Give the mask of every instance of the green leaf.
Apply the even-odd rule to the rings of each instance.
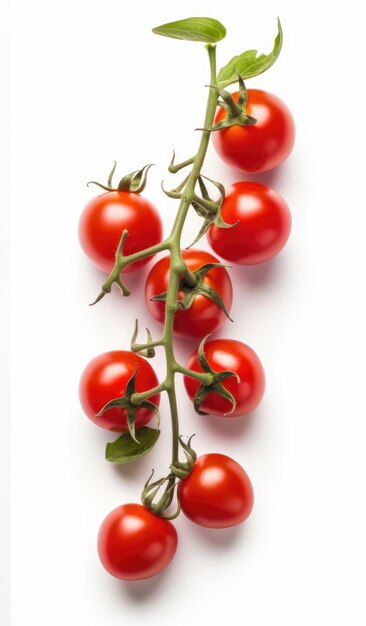
[[[153,29],[153,33],[160,35],[177,39],[192,41],[198,41],[211,44],[214,44],[224,38],[226,34],[226,28],[217,20],[205,17],[193,17],[169,23],[160,26]]]
[[[238,81],[238,73],[244,80],[258,75],[262,73],[272,66],[277,59],[281,50],[283,38],[280,21],[278,18],[278,32],[274,42],[274,46],[272,51],[268,55],[264,54],[257,56],[258,50],[248,50],[239,55],[232,58],[227,65],[222,68],[218,75],[218,83],[220,87],[225,87]]]
[[[136,436],[138,439],[139,444],[134,440],[128,432],[124,433],[115,441],[107,444],[106,449],[105,457],[108,461],[121,464],[133,461],[145,455],[153,448],[160,436],[160,430],[147,427],[142,427],[136,431]]]

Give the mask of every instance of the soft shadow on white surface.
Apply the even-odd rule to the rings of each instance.
[[[132,603],[140,604],[145,602],[149,602],[154,595],[161,593],[163,586],[171,584],[170,575],[170,568],[174,566],[172,562],[163,572],[152,578],[139,581],[120,581],[118,585],[117,592],[121,597],[121,600],[125,600],[127,596]]]
[[[257,265],[249,266],[237,265],[233,265],[230,270],[230,274],[233,282],[236,285],[246,285],[251,288],[264,289],[268,286],[273,285],[276,281],[281,280],[281,274],[286,262],[280,255],[267,262]]]
[[[199,542],[205,542],[221,550],[227,550],[234,547],[234,546],[242,537],[242,533],[246,531],[243,525],[242,525],[221,529],[215,529],[202,527],[196,524],[192,523],[189,528],[189,532],[194,535]]]
[[[211,415],[205,415],[199,416],[200,420],[200,428],[207,428],[213,431],[218,437],[218,442],[222,439],[228,439],[248,436],[252,430],[257,420],[257,411],[254,411],[249,414],[243,416],[228,418],[230,417],[223,417]]]
[[[112,470],[124,480],[135,481],[138,479],[146,481],[148,477],[152,471],[152,467],[153,463],[151,458],[148,453],[146,456],[141,458],[136,461],[132,461],[128,463],[122,464],[114,463],[110,463]],[[142,489],[142,483],[141,486]]]
[[[137,499],[152,466],[165,473],[170,459],[169,411],[162,412],[162,439],[146,461],[122,469],[108,465],[103,458],[108,433],[96,433],[76,405],[76,385],[83,367],[97,353],[129,346],[135,317],[139,317],[141,339],[146,325],[156,337],[161,329],[151,319],[144,304],[143,287],[149,268],[125,277],[133,295],[123,299],[116,290],[94,307],[87,306],[98,293],[104,277],[90,266],[77,245],[77,216],[93,194],[84,187],[88,178],[102,178],[115,157],[121,173],[150,161],[161,164],[144,191],[161,212],[166,225],[173,220],[177,205],[161,195],[160,182],[174,146],[179,159],[191,156],[200,138],[192,129],[201,124],[207,95],[208,70],[205,46],[154,36],[151,27],[198,12],[198,2],[185,1],[180,17],[174,4],[161,0],[143,5],[110,0],[106,3],[15,0],[13,14],[14,33],[12,115],[14,190],[12,270],[15,282],[12,296],[13,438],[13,626],[62,626],[70,624],[186,626],[186,608],[195,610],[194,622],[216,626],[244,622],[249,626],[365,623],[363,576],[366,551],[364,526],[365,422],[361,417],[364,404],[365,307],[362,300],[365,262],[365,216],[360,199],[364,197],[363,142],[365,132],[363,67],[364,28],[360,3],[351,2],[348,11],[332,5],[330,25],[329,3],[309,2],[305,8],[284,0],[277,4],[285,34],[283,51],[272,69],[247,84],[277,93],[292,108],[298,128],[297,145],[289,160],[276,172],[246,177],[222,164],[211,147],[203,172],[221,183],[253,179],[268,185],[285,197],[294,219],[292,236],[279,260],[263,267],[230,269],[234,287],[233,324],[226,322],[219,334],[244,340],[258,352],[268,376],[268,398],[252,423],[253,431],[223,422],[214,425],[195,415],[179,379],[179,403],[182,435],[197,433],[197,453],[224,452],[245,466],[253,481],[257,506],[244,528],[218,532],[202,529],[180,516],[176,521],[181,546],[171,566],[154,580],[126,584],[103,573],[95,555],[95,539],[101,520],[116,504]],[[229,36],[219,44],[219,67],[246,48],[269,52],[275,29],[274,3],[258,0],[243,23],[218,2],[202,0],[199,11],[223,21]],[[342,123],[338,107],[331,105],[340,74],[352,88],[350,123]],[[189,243],[199,221],[192,212],[183,241]],[[180,363],[193,350],[181,339],[176,345]],[[342,50],[352,50],[352,56],[339,53],[334,61],[318,66],[333,51],[340,51],[340,32]],[[164,375],[164,357],[159,352],[153,366]],[[158,102],[159,94],[168,95],[168,107]],[[142,131],[134,122],[148,119]]]

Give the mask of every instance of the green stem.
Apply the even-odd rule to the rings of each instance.
[[[204,385],[209,385],[213,382],[211,373],[196,372],[180,365],[176,360],[174,352],[173,338],[174,320],[178,307],[177,301],[180,281],[182,276],[190,286],[196,285],[196,277],[188,268],[182,256],[181,249],[181,239],[184,225],[191,204],[196,198],[195,189],[205,158],[210,138],[210,131],[202,130],[201,138],[197,152],[195,156],[175,166],[171,164],[170,171],[178,171],[184,167],[192,165],[191,172],[179,187],[180,193],[180,203],[170,236],[162,242],[128,256],[123,256],[123,245],[128,233],[123,232],[116,255],[115,266],[102,287],[102,291],[97,298],[96,302],[110,292],[113,284],[117,284],[124,295],[128,295],[129,291],[120,278],[121,271],[129,264],[161,251],[168,250],[170,254],[170,270],[165,307],[165,320],[163,334],[159,340],[142,344],[133,344],[134,348],[138,350],[156,346],[162,346],[165,352],[166,370],[165,380],[154,388],[144,392],[136,392],[131,397],[131,402],[137,406],[151,396],[162,391],[166,391],[168,395],[170,408],[172,429],[172,465],[179,462],[179,424],[175,382],[175,373],[188,375],[200,381]],[[216,69],[216,45],[207,44],[206,48],[208,52],[210,67],[210,85],[203,128],[210,128],[213,123],[218,99]],[[155,513],[162,515],[171,502],[176,478],[174,474],[170,474],[167,478],[167,486],[163,495],[157,505],[151,506]]]
[[[157,387],[152,388],[147,391],[143,392],[137,392],[132,394],[130,400],[133,404],[137,406],[141,404],[150,397],[156,395],[165,390],[166,390],[165,387],[164,382],[156,386]]]
[[[201,372],[197,371],[184,367],[177,363],[175,368],[177,372],[190,377],[199,381],[202,385],[207,386],[211,385],[214,381],[214,376],[208,372]]]
[[[187,268],[181,253],[181,238],[184,225],[190,205],[195,195],[195,187],[203,165],[210,138],[210,131],[203,131],[197,153],[193,160],[192,169],[182,193],[182,196],[172,231],[168,239],[171,260],[166,302],[164,331],[163,335],[166,361],[166,377],[165,384],[169,399],[171,415],[172,431],[172,464],[178,461],[179,443],[179,422],[175,386],[176,361],[174,353],[173,338],[174,316],[178,309],[177,300],[179,281],[181,275],[187,273]],[[204,127],[208,128],[212,125],[217,105],[218,95],[214,88],[210,86],[205,116]],[[212,45],[207,45],[211,71],[210,84],[214,86],[217,84],[216,71],[216,47]]]
[[[168,240],[165,240],[148,248],[142,250],[127,256],[123,256],[121,243],[123,243],[123,234],[121,240],[121,241],[118,247],[116,255],[116,263],[112,271],[105,282],[102,286],[102,291],[109,293],[113,284],[117,281],[123,269],[134,262],[156,254],[169,248]]]

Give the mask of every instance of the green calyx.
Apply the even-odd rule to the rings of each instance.
[[[192,205],[198,215],[203,218],[203,223],[196,237],[188,247],[189,248],[196,244],[207,232],[211,225],[215,224],[218,228],[231,228],[237,225],[239,221],[238,221],[233,224],[229,224],[224,221],[221,214],[221,209],[225,196],[225,190],[222,184],[207,177],[201,174],[198,178],[198,181],[201,193],[201,197],[195,195],[195,199],[192,201]],[[220,193],[218,200],[213,200],[210,196],[203,179],[210,181]]]
[[[98,412],[97,417],[102,416],[107,410],[117,408],[123,409],[126,411],[127,423],[131,438],[138,444],[140,443],[136,437],[135,428],[135,420],[137,408],[146,408],[154,411],[158,419],[158,426],[160,422],[160,415],[158,407],[148,400],[144,400],[137,405],[131,401],[131,397],[138,392],[136,392],[135,383],[138,370],[138,365],[136,365],[135,371],[127,383],[124,395],[118,398],[112,399]]]
[[[180,436],[178,439],[186,458],[186,462],[181,462],[178,457],[170,466],[170,473],[166,476],[155,481],[151,482],[155,470],[153,470],[143,489],[141,496],[141,501],[146,508],[155,514],[163,517],[166,519],[173,519],[178,516],[180,509],[180,505],[178,496],[177,510],[172,514],[168,516],[164,511],[171,505],[178,483],[190,474],[194,466],[197,456],[191,445],[191,441],[194,435],[192,435],[185,444]]]
[[[201,342],[198,351],[198,361],[203,371],[212,374],[214,381],[209,385],[200,385],[194,397],[194,407],[197,413],[203,415],[207,414],[206,412],[202,411],[200,407],[205,399],[210,393],[214,393],[224,398],[230,402],[232,406],[231,410],[225,415],[229,415],[236,409],[236,402],[234,396],[222,385],[223,381],[230,377],[234,376],[240,384],[240,379],[237,373],[233,371],[227,370],[219,372],[214,371],[210,365],[205,355],[204,350],[205,343],[208,337],[207,335]]]
[[[242,77],[238,73],[239,93],[238,103],[235,101],[232,94],[221,88],[216,86],[208,85],[210,87],[214,87],[221,99],[218,100],[217,105],[225,109],[226,113],[226,117],[221,121],[210,127],[196,130],[210,131],[209,132],[221,130],[236,125],[247,126],[254,125],[257,120],[246,113],[247,95],[247,91]]]
[[[147,181],[147,175],[148,171],[153,164],[149,164],[138,170],[136,170],[124,176],[118,183],[117,187],[113,187],[113,178],[117,164],[115,160],[111,171],[108,177],[107,186],[95,181],[88,182],[87,185],[94,184],[107,191],[122,191],[139,194],[145,189]]]
[[[174,514],[170,515],[165,514],[166,509],[170,506],[173,500],[177,484],[176,476],[172,473],[169,473],[168,476],[164,477],[153,482],[151,482],[154,473],[153,469],[151,474],[145,485],[141,495],[141,502],[149,511],[166,519],[173,519],[179,515],[180,509],[179,501],[176,512]],[[154,501],[157,497],[159,493],[159,497],[157,502]]]
[[[181,462],[178,460],[171,464],[170,468],[172,473],[179,479],[181,480],[187,477],[191,472],[194,466],[195,462],[197,458],[197,454],[191,445],[191,441],[194,435],[191,435],[185,444],[181,437],[179,437],[179,442],[183,450],[186,460],[185,462]]]
[[[230,266],[220,263],[207,263],[190,274],[194,277],[193,285],[188,283],[185,277],[179,280],[178,292],[183,293],[183,299],[176,301],[180,310],[187,310],[192,306],[193,302],[197,295],[202,295],[212,300],[225,314],[233,322],[219,294],[205,282],[205,277],[212,268],[225,268]],[[166,302],[168,296],[168,292],[164,292],[151,297],[151,301],[157,301]]]

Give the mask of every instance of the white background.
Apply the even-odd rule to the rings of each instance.
[[[10,350],[9,324],[10,320],[9,310],[10,286],[9,239],[10,223],[9,198],[10,194],[9,165],[10,127],[9,129],[10,101],[9,85],[10,79],[10,73],[9,54],[10,50],[9,25],[9,6],[3,2],[0,6],[0,173],[0,266],[1,270],[0,337],[0,392],[1,404],[0,467],[0,612],[0,616],[6,620],[9,613],[10,601],[10,578],[9,574],[10,564],[10,543],[9,539],[10,527],[10,399],[10,372],[9,368]]]
[[[363,86],[364,30],[360,3],[260,1],[250,5],[188,0],[182,6],[157,0],[153,2],[15,0],[13,4],[12,249],[12,525],[13,533],[12,622],[14,626],[79,624],[113,626],[125,623],[166,625],[244,623],[253,626],[282,625],[365,624],[366,610],[362,598],[365,570],[365,306],[365,90]],[[129,278],[134,294],[123,302],[117,293],[88,309],[104,277],[81,254],[76,233],[79,213],[95,192],[84,185],[90,179],[105,179],[114,158],[122,174],[149,162],[157,163],[145,193],[159,207],[168,233],[177,206],[160,193],[160,179],[174,180],[165,173],[173,146],[180,160],[190,156],[199,139],[192,129],[202,124],[209,68],[203,45],[155,37],[150,28],[189,15],[208,15],[224,22],[228,36],[218,47],[218,65],[223,65],[232,55],[253,47],[268,52],[275,36],[277,13],[282,19],[285,43],[278,63],[267,73],[247,83],[278,93],[294,112],[298,137],[292,157],[277,171],[251,178],[269,184],[286,198],[293,212],[293,231],[287,247],[276,260],[264,266],[231,270],[235,293],[232,313],[236,323],[227,322],[218,335],[245,340],[261,357],[267,374],[267,392],[261,407],[248,419],[228,420],[197,416],[180,388],[181,434],[197,433],[195,445],[199,453],[217,451],[231,455],[245,467],[253,481],[257,505],[244,527],[222,531],[204,530],[180,516],[176,522],[180,543],[174,562],[161,576],[149,581],[125,584],[108,576],[98,562],[95,544],[97,530],[104,515],[121,502],[137,501],[142,484],[152,468],[165,473],[169,454],[169,415],[163,401],[163,435],[155,450],[136,465],[115,468],[104,461],[104,446],[110,437],[82,416],[76,389],[82,368],[96,353],[128,346],[135,315],[157,335],[159,329],[146,312],[142,295],[146,270]],[[224,166],[211,148],[204,172],[227,183],[240,180],[243,175]],[[193,345],[177,341],[177,352],[184,361]],[[193,214],[184,240],[188,243],[199,222]],[[162,374],[161,354],[155,368]],[[9,281],[2,268],[2,286]]]

